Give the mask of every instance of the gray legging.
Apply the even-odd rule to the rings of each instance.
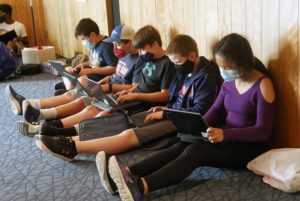
[[[252,143],[238,142],[233,142],[213,143],[203,141],[203,142],[193,144],[184,142],[179,142],[170,147],[163,150],[133,165],[129,166],[131,173],[140,177],[144,177],[147,182],[149,188],[149,192],[176,184],[178,183],[191,174],[196,168],[201,166],[224,167],[245,167],[249,161],[268,150],[262,143],[256,142]]]

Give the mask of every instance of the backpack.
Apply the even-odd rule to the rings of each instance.
[[[17,69],[18,69],[19,63],[17,55],[14,52],[14,51],[7,47],[4,43],[0,42],[0,81],[8,79],[14,76]]]

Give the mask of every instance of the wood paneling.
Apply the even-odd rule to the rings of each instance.
[[[34,34],[33,27],[31,11],[30,4],[30,0],[0,0],[0,4],[2,3],[6,3],[11,5],[13,9],[12,15],[13,19],[14,19],[24,24],[26,28],[28,36],[29,42],[29,46],[34,46],[35,44]],[[35,24],[36,40],[36,45],[45,45],[46,43],[46,36],[43,9],[43,2],[39,0],[32,0],[33,15]]]
[[[101,34],[105,35],[109,35],[112,29],[112,13],[107,11],[111,8],[111,1],[107,0],[86,0],[86,3],[73,0],[43,0],[44,5],[45,21],[48,38],[48,43],[56,47],[56,53],[60,54],[66,57],[70,57],[74,56],[75,52],[81,52],[88,55],[88,50],[82,47],[80,41],[76,39],[74,35],[74,31],[78,22],[83,18],[90,18],[98,24]]]
[[[299,52],[300,44],[300,34],[299,30],[300,24],[299,13],[300,9],[299,0],[188,0],[184,1],[180,0],[141,0],[137,1],[129,0],[120,0],[120,10],[121,22],[133,26],[136,30],[147,24],[151,24],[157,27],[161,34],[164,48],[175,35],[179,33],[188,34],[195,38],[198,44],[200,54],[212,58],[211,48],[214,43],[226,34],[233,32],[239,33],[246,36],[249,40],[256,56],[268,67],[272,74],[277,94],[277,113],[273,139],[273,144],[281,146],[297,147],[300,146],[300,126],[299,128],[300,102],[299,90],[300,62]]]

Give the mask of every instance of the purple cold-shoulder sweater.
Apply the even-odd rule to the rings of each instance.
[[[224,141],[236,141],[247,142],[264,141],[268,139],[271,134],[274,120],[274,109],[275,101],[268,103],[263,97],[261,93],[260,86],[261,80],[265,77],[261,77],[254,83],[252,87],[245,92],[241,94],[238,92],[234,81],[228,82],[224,82],[217,98],[213,105],[203,117],[207,124],[214,127],[219,127],[223,128],[224,136]]]

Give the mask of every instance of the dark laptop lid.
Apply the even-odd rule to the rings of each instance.
[[[0,41],[4,43],[5,44],[9,43],[7,42],[12,40],[14,40],[12,39],[17,38],[17,34],[16,34],[15,30],[10,30],[12,31],[9,31],[1,35],[0,36]]]
[[[200,137],[202,137],[202,132],[205,133],[208,127],[206,123],[202,118],[201,114],[193,112],[177,110],[173,109],[165,108],[164,111],[164,115],[170,120],[171,120],[177,129],[177,132],[182,135],[192,135]]]

